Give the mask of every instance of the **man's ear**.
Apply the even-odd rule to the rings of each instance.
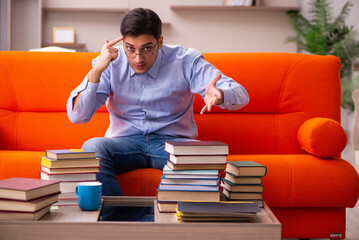
[[[163,36],[161,36],[158,40],[158,48],[161,49],[163,45]]]

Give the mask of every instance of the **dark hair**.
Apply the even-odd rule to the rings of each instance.
[[[142,34],[146,34],[153,35],[157,40],[161,37],[162,31],[162,22],[157,14],[153,11],[149,9],[139,8],[135,8],[127,13],[123,18],[120,25],[120,30],[123,37],[127,36],[127,35],[136,37]]]

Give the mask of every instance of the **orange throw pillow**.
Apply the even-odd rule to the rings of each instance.
[[[326,158],[338,157],[345,147],[347,143],[347,137],[346,133],[340,123],[332,119],[326,118],[313,118],[304,122],[301,126],[298,131],[298,141],[302,149],[311,154],[319,157]]]

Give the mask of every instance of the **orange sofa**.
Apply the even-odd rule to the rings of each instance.
[[[317,56],[301,54],[271,53],[205,53],[205,58],[217,67],[225,74],[239,81],[248,91],[251,101],[245,108],[235,111],[229,111],[215,108],[209,113],[198,115],[204,101],[197,96],[194,105],[194,115],[199,131],[199,140],[218,140],[228,143],[230,147],[230,154],[227,160],[252,160],[267,166],[267,175],[263,180],[264,189],[263,198],[282,224],[282,238],[345,238],[346,208],[354,207],[357,201],[359,192],[359,181],[358,174],[351,164],[340,158],[340,153],[346,142],[346,136],[340,125],[340,102],[341,96],[339,70],[340,62],[338,58],[331,56]],[[15,177],[39,178],[40,166],[40,159],[46,149],[80,148],[83,142],[89,138],[103,136],[109,124],[109,118],[105,107],[101,108],[87,124],[81,125],[72,124],[68,119],[66,113],[66,101],[71,91],[80,83],[91,67],[91,60],[96,57],[97,53],[46,53],[24,52],[0,52],[0,179]],[[155,196],[162,172],[154,169],[140,169],[117,176],[125,195],[138,195]]]

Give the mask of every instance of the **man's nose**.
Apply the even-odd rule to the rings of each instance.
[[[142,54],[137,54],[135,58],[135,61],[138,62],[142,62],[144,58]]]

